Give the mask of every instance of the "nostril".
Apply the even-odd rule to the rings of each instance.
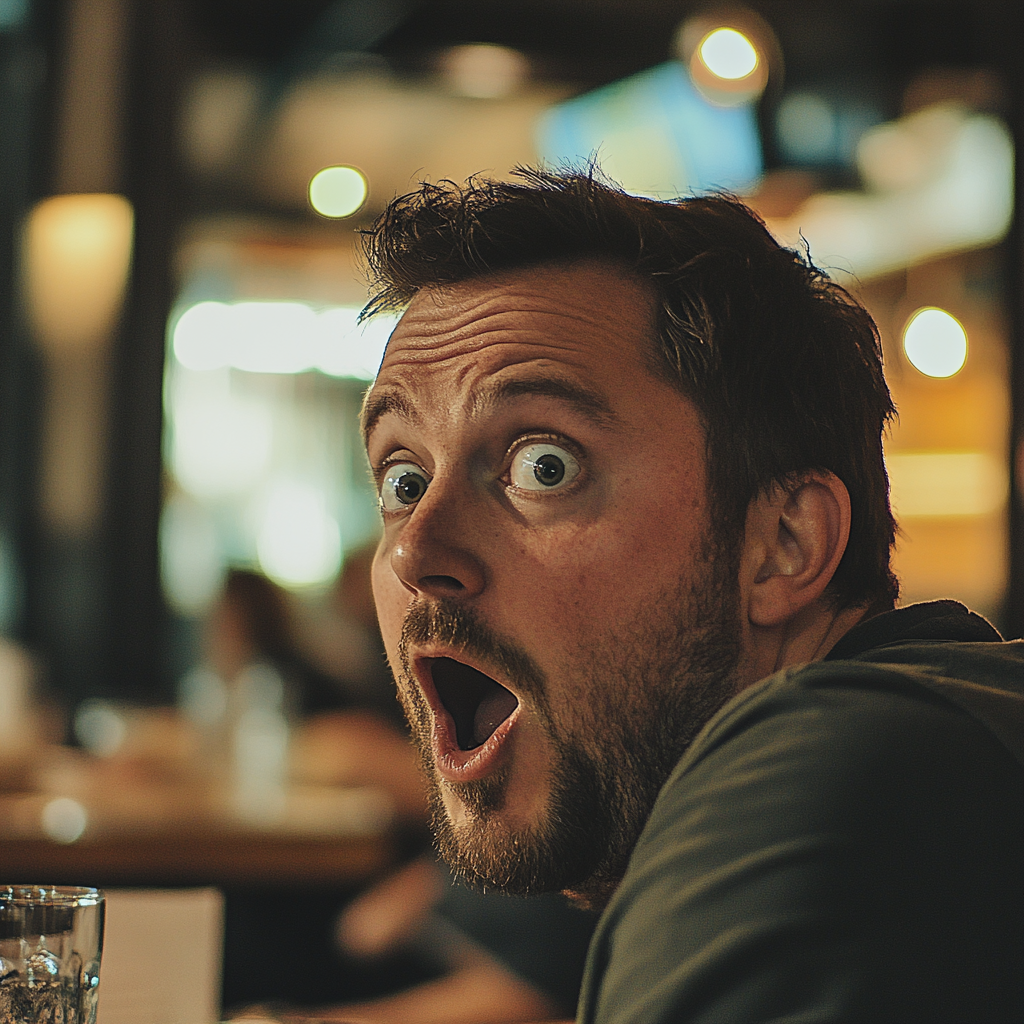
[[[420,584],[421,588],[429,590],[443,590],[451,592],[459,592],[466,589],[463,583],[455,577],[447,575],[428,575],[420,578]]]

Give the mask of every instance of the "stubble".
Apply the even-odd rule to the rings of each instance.
[[[615,889],[661,789],[676,764],[703,726],[733,696],[740,649],[735,567],[730,552],[704,550],[704,573],[655,597],[627,623],[578,651],[559,668],[558,707],[547,678],[522,647],[495,633],[466,608],[451,602],[414,602],[406,615],[399,650],[398,690],[423,762],[438,853],[472,885],[520,894],[565,890],[583,905],[602,906]],[[500,816],[512,775],[508,764],[483,780],[455,784],[439,781],[432,754],[433,715],[412,675],[407,653],[411,645],[439,640],[497,667],[520,695],[547,737],[551,755],[547,807],[539,820],[513,829]],[[456,826],[447,815],[441,793],[441,785],[466,808],[465,820]]]

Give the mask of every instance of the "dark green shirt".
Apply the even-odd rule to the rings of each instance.
[[[825,661],[779,673],[742,692],[709,722],[664,786],[617,893],[602,918],[589,953],[577,1020],[607,1024],[905,1021],[942,1022],[1024,1021],[1024,642],[1003,643],[990,625],[954,602],[934,602],[880,615],[849,632]]]

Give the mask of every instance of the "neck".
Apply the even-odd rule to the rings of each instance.
[[[868,615],[868,605],[837,609],[816,601],[793,618],[775,627],[752,627],[748,636],[747,653],[743,660],[738,690],[742,690],[763,678],[789,667],[822,660],[845,634]]]

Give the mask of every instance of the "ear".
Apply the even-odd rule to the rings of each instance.
[[[752,625],[766,627],[782,626],[820,598],[833,577],[848,543],[851,517],[849,494],[844,484],[831,472],[807,471],[791,483],[776,486],[753,501],[748,511],[741,565],[741,580],[747,595],[747,614]]]

